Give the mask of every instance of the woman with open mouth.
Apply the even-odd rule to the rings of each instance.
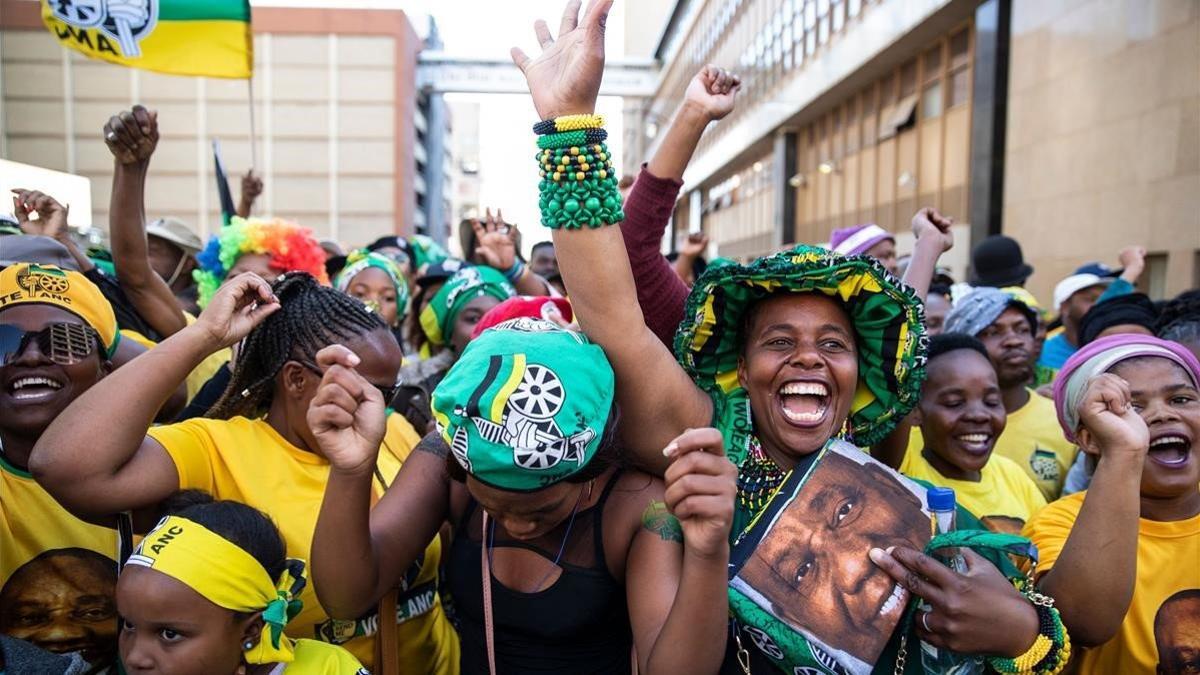
[[[1063,431],[1097,462],[1090,488],[1050,504],[1024,528],[1041,552],[1039,588],[1057,599],[1063,620],[1076,644],[1085,647],[1079,660],[1079,673],[1194,673],[1200,666],[1200,623],[1194,610],[1181,613],[1178,608],[1195,604],[1200,591],[1200,469],[1196,445],[1200,435],[1200,361],[1183,345],[1149,336],[1128,334],[1101,338],[1081,349],[1066,362],[1055,383],[1055,404]],[[1189,614],[1190,621],[1175,620]]]
[[[556,39],[543,21],[534,25],[543,51],[535,59],[514,48],[513,59],[525,75],[538,117],[543,222],[552,228],[560,268],[582,328],[605,352],[615,369],[617,398],[622,414],[622,440],[643,467],[661,474],[675,450],[670,441],[688,428],[716,427],[723,434],[726,456],[740,468],[732,540],[741,534],[792,472],[804,472],[835,438],[866,446],[882,441],[919,400],[924,358],[924,331],[920,297],[874,261],[801,245],[746,265],[730,264],[711,269],[697,280],[687,303],[672,355],[645,325],[620,231],[606,226],[623,219],[615,186],[605,167],[602,123],[593,113],[604,66],[604,22],[612,0],[594,0],[581,19],[578,0],[568,3]],[[971,603],[962,603],[964,615],[952,625],[936,606],[928,618],[927,638],[946,646],[946,640],[928,634],[938,631],[963,651],[1014,656],[1025,653],[1038,634],[1036,610],[993,568],[973,570]],[[816,655],[792,662],[780,659],[778,647],[762,639],[762,628],[737,617],[722,672],[823,672],[835,667]],[[905,565],[938,564],[905,546],[886,554],[884,533],[861,549],[850,564],[865,565],[863,587],[874,587],[871,576],[903,582]],[[945,219],[925,210],[913,223],[919,237],[912,267],[929,282],[936,258],[949,243]],[[864,474],[853,478],[870,489],[872,480]],[[867,554],[876,549],[876,569]],[[908,590],[926,587],[914,581]]]

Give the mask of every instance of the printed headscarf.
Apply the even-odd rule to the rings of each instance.
[[[975,337],[993,323],[1010,307],[1018,309],[1030,323],[1031,332],[1036,332],[1039,320],[1035,311],[1012,294],[1004,290],[990,287],[981,287],[975,289],[957,301],[946,317],[944,329],[948,333],[964,333]]]
[[[271,256],[269,266],[277,272],[302,271],[309,273],[321,283],[328,285],[329,281],[325,268],[325,253],[311,231],[293,222],[277,218],[268,220],[255,218],[245,219],[235,216],[228,225],[221,228],[220,233],[211,237],[205,247],[197,256],[198,268],[192,274],[198,286],[198,304],[203,308],[216,292],[240,257],[246,254],[267,254]]]
[[[441,262],[450,257],[444,248],[430,237],[420,234],[411,236],[408,241],[414,268],[418,270],[423,270],[429,265]]]
[[[263,566],[245,550],[194,521],[178,516],[167,516],[142,541],[125,564],[150,568],[178,580],[219,607],[242,613],[262,612],[263,626],[261,637],[252,648],[243,652],[247,664],[289,663],[294,660],[294,644],[284,633],[284,627],[301,609],[301,601],[297,599],[305,584],[303,560],[289,559],[279,579],[272,580]]]
[[[587,467],[601,446],[613,403],[614,373],[600,346],[591,343],[584,335],[538,318],[515,318],[493,327],[473,340],[434,391],[431,405],[439,432],[462,467],[478,481],[499,489],[518,492],[537,491],[568,478]]]
[[[337,275],[334,279],[333,286],[343,293],[347,292],[355,276],[369,268],[379,269],[386,273],[394,286],[398,311],[397,316],[397,322],[402,321],[408,311],[409,299],[409,285],[403,271],[393,259],[385,255],[360,249],[350,253],[347,258],[346,265]]]
[[[1089,385],[1092,380],[1128,359],[1146,356],[1166,358],[1182,367],[1196,387],[1200,388],[1200,362],[1192,352],[1178,343],[1146,335],[1120,334],[1098,339],[1081,348],[1066,361],[1054,383],[1054,400],[1059,423],[1068,440],[1075,442],[1080,423],[1079,408]]]
[[[883,439],[918,402],[924,374],[926,343],[923,305],[909,288],[890,275],[877,260],[864,256],[841,256],[825,249],[802,245],[743,265],[734,263],[710,267],[696,282],[686,302],[684,318],[675,337],[675,355],[682,367],[714,401],[714,419],[726,437],[726,450],[731,460],[740,465],[747,453],[753,432],[749,396],[737,379],[737,370],[743,337],[742,328],[746,312],[758,300],[779,293],[817,293],[834,298],[844,306],[856,335],[859,366],[859,380],[846,430],[854,443],[867,446]]]
[[[98,333],[104,355],[110,358],[115,351],[120,338],[113,308],[97,286],[79,272],[67,270],[51,265],[42,265],[34,263],[20,263],[0,269],[0,311],[22,304],[44,304],[57,307],[76,315]]]
[[[506,300],[516,295],[515,289],[500,272],[486,266],[463,267],[444,283],[421,313],[420,320],[422,329],[431,345],[443,346],[448,342],[459,313],[471,300],[483,296],[490,296],[502,301]]]

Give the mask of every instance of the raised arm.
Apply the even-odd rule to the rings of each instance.
[[[14,215],[22,232],[26,234],[50,237],[64,246],[79,267],[79,271],[87,273],[95,266],[78,247],[70,235],[68,227],[68,207],[61,204],[51,196],[39,191],[20,188],[13,189]],[[38,213],[38,221],[29,220],[32,213]]]
[[[553,235],[560,268],[579,322],[586,333],[605,350],[617,376],[617,397],[621,410],[623,439],[644,466],[662,472],[666,465],[660,449],[687,428],[707,426],[711,419],[712,403],[677,364],[668,349],[648,330],[636,302],[636,290],[619,228],[605,226],[555,230]],[[512,56],[525,75],[539,118],[549,119],[572,114],[593,113],[604,66],[604,25],[613,0],[592,0],[581,22],[578,18],[580,0],[570,0],[564,13],[557,40],[552,39],[544,20],[534,24],[543,52],[534,60],[515,47]]]
[[[662,142],[632,187],[625,203],[626,218],[620,226],[636,285],[638,301],[648,328],[671,350],[675,331],[681,321],[689,287],[677,271],[682,264],[690,272],[691,260],[684,261],[684,251],[674,267],[661,254],[661,243],[672,214],[683,174],[709,122],[721,119],[731,112],[740,83],[739,77],[709,64],[695,76],[686,90],[684,102],[676,114]]]
[[[81,517],[93,519],[125,511],[152,507],[179,488],[179,475],[171,458],[160,444],[146,436],[157,411],[196,365],[208,355],[239,340],[279,306],[266,282],[250,272],[227,283],[215,296],[197,322],[100,380],[62,412],[41,436],[30,457],[30,469],[36,479],[60,504]]]
[[[248,218],[252,212],[254,204],[263,191],[264,187],[263,181],[260,176],[255,175],[252,168],[241,178],[241,187],[239,203],[236,209],[237,215],[243,218]]]
[[[492,267],[507,277],[519,294],[529,296],[540,296],[549,295],[549,284],[517,258],[518,228],[504,222],[500,210],[494,216],[488,207],[484,222],[474,219],[471,223],[475,234],[476,248],[471,257],[474,262]]]
[[[923,207],[912,217],[912,229],[916,238],[911,261],[903,278],[904,283],[912,287],[918,297],[924,301],[928,293],[939,257],[954,246],[952,230],[953,219],[942,215],[935,208]]]
[[[334,618],[354,619],[365,614],[386,592],[399,584],[404,572],[436,535],[445,518],[449,501],[443,442],[435,434],[424,439],[406,461],[380,502],[372,509],[372,482],[379,448],[386,430],[385,405],[378,391],[354,370],[359,358],[343,346],[333,344],[317,354],[318,365],[325,370],[321,385],[310,406],[307,419],[323,455],[331,461],[332,469],[319,515],[311,552],[313,581],[322,605]]]
[[[130,301],[150,326],[162,336],[169,337],[187,326],[182,310],[168,284],[151,268],[145,231],[144,192],[149,163],[158,141],[157,113],[138,105],[109,119],[104,128],[105,142],[114,156],[114,175],[110,201],[110,234],[114,265],[119,282]]]
[[[1038,585],[1042,591],[1055,599],[1073,642],[1086,647],[1096,646],[1109,640],[1118,631],[1131,602],[1136,580],[1137,546],[1139,527],[1141,476],[1149,444],[1149,434],[1146,424],[1132,407],[1128,383],[1112,374],[1103,374],[1090,384],[1080,411],[1082,429],[1079,436],[1081,450],[1098,457],[1098,465],[1080,511],[1052,568],[1039,578]]]

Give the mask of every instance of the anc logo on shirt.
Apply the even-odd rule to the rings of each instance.
[[[1040,480],[1051,481],[1058,481],[1061,475],[1061,470],[1055,453],[1035,447],[1034,453],[1030,457],[1030,466],[1033,472]]]

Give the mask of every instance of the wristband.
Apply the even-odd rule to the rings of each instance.
[[[516,260],[512,266],[506,271],[502,272],[503,276],[510,282],[514,282],[522,276],[526,269],[526,265],[519,260]]]
[[[538,138],[539,152],[534,156],[539,166],[539,203],[542,224],[550,229],[592,227],[620,222],[625,218],[609,151],[603,140],[606,136],[605,130],[596,128],[544,135]]]
[[[604,142],[607,138],[607,131],[597,128],[556,133],[540,136],[538,140],[538,147],[542,149],[555,149],[589,145]]]
[[[578,130],[593,129],[598,129],[604,126],[604,119],[602,115],[590,114],[581,114],[579,115],[569,115],[540,121],[533,126],[534,132],[541,135]]]

